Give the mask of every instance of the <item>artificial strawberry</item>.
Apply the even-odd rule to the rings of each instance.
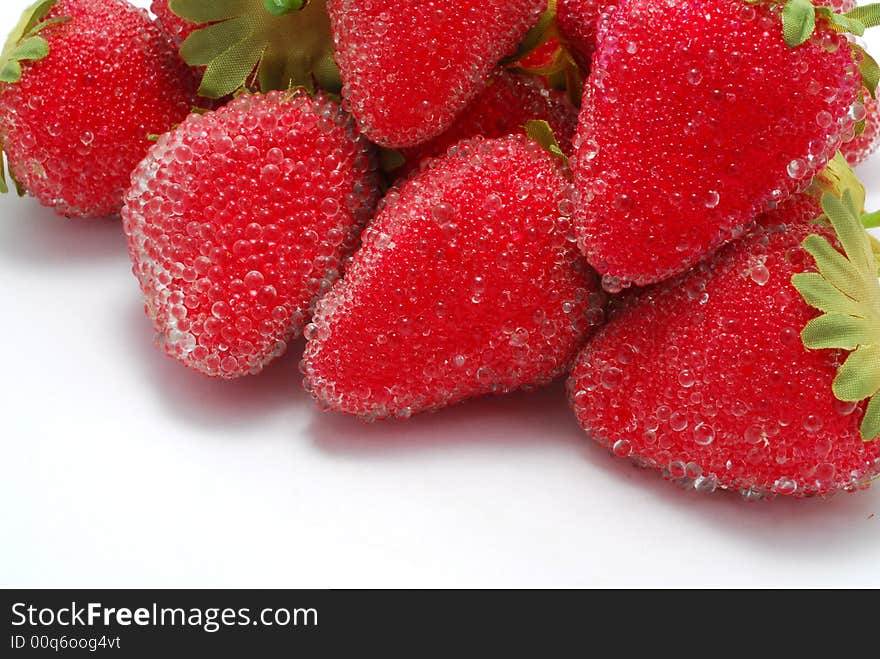
[[[880,103],[865,90],[863,90],[863,102],[862,107],[856,104],[854,118],[864,122],[862,130],[855,135],[853,139],[842,145],[841,150],[850,165],[855,166],[861,164],[875,152],[880,144],[880,126],[878,126],[880,107]]]
[[[613,8],[616,3],[610,0],[557,0],[557,18],[559,31],[566,45],[579,65],[585,70],[590,70],[592,56],[595,50],[597,25],[603,12]]]
[[[547,6],[546,0],[464,0],[438,5],[420,0],[327,0],[336,47],[336,59],[344,82],[343,96],[362,129],[375,142],[391,148],[414,146],[442,134],[481,90],[487,77],[502,58],[512,54]]]
[[[14,178],[21,188],[65,216],[102,217],[118,212],[131,172],[150,148],[149,134],[163,133],[188,115],[195,98],[195,85],[191,72],[180,60],[165,35],[144,11],[122,0],[41,0],[26,10],[0,56],[0,140]]]
[[[151,6],[151,10],[156,17],[157,22],[161,25],[178,45],[187,39],[190,34],[202,26],[180,17],[169,6],[172,0],[153,0]]]
[[[185,364],[208,375],[229,378],[255,373],[285,350],[287,342],[300,333],[308,318],[313,299],[325,291],[340,273],[342,259],[350,253],[359,231],[369,217],[376,202],[375,166],[369,146],[337,104],[320,96],[312,100],[304,94],[275,92],[265,95],[244,95],[214,113],[192,115],[174,131],[163,136],[134,174],[123,215],[132,261],[162,348]]]
[[[478,136],[495,138],[523,131],[530,120],[546,120],[553,130],[563,152],[570,155],[572,151],[572,141],[577,125],[577,110],[562,92],[547,88],[541,79],[537,77],[500,71],[491,76],[484,91],[470,103],[465,111],[444,134],[421,145],[399,150],[405,160],[404,165],[396,172],[402,175],[409,174],[427,157],[442,155],[452,146],[463,139]]]
[[[363,242],[344,278],[318,304],[314,321],[306,331],[305,386],[324,408],[372,419],[394,416],[401,417],[449,405],[473,396],[544,384],[563,372],[590,330],[602,317],[602,296],[597,279],[575,249],[568,215],[572,206],[570,187],[555,161],[525,136],[517,135],[498,139],[463,141],[447,157],[430,161],[423,170],[389,193],[383,208],[363,236]]]
[[[877,283],[877,264],[857,214],[854,196],[847,192],[842,201],[826,193],[822,205],[837,230],[808,223],[817,212],[814,200],[796,197],[762,221],[747,237],[727,247],[689,273],[627,297],[579,357],[569,382],[569,395],[579,421],[592,438],[618,455],[698,490],[728,489],[752,499],[774,494],[804,496],[865,488],[880,471],[880,396],[867,405],[862,400],[877,393],[880,358],[880,287]],[[817,317],[816,306],[829,313]]]
[[[832,15],[830,9],[817,9],[804,0],[746,2],[742,0],[692,0],[671,4],[666,0],[621,0],[600,24],[596,53],[585,92],[573,169],[581,201],[576,223],[580,247],[612,291],[631,283],[646,285],[683,272],[724,243],[741,234],[761,211],[803,189],[853,130],[852,110],[860,90],[859,62],[863,63],[870,79],[877,64],[829,25],[829,16],[859,32],[866,25],[849,15]],[[858,16],[873,25],[877,15]]]

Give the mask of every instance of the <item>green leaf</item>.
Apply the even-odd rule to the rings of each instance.
[[[880,395],[875,394],[871,399],[867,407],[861,424],[860,431],[861,437],[864,442],[870,442],[876,440],[880,435]]]
[[[20,81],[22,73],[22,69],[20,63],[14,60],[9,60],[0,69],[0,82],[13,83]]]
[[[813,194],[820,200],[825,193],[829,193],[839,198],[843,196],[845,190],[849,189],[861,214],[864,209],[866,193],[864,188],[844,156],[838,151],[835,155],[813,182]]]
[[[249,28],[250,22],[247,17],[238,17],[223,22],[214,24],[195,31],[181,44],[180,54],[189,65],[196,66],[206,66],[229,49],[232,45],[251,38],[253,33]]]
[[[568,165],[568,158],[561,149],[551,127],[547,121],[541,120],[529,120],[525,126],[525,131],[528,137],[536,142],[548,153],[564,165]]]
[[[831,13],[829,19],[833,27],[840,28],[840,31],[853,34],[857,36],[863,36],[866,29],[866,26],[859,20],[841,14]]]
[[[305,4],[305,0],[264,0],[264,6],[269,13],[274,16],[279,16],[296,11],[301,10]]]
[[[861,311],[859,305],[832,285],[818,273],[799,273],[792,276],[792,283],[804,299],[810,306],[827,313],[832,313],[854,315],[859,315]]]
[[[783,27],[783,34],[786,44],[790,47],[796,47],[807,41],[814,32],[816,24],[815,8],[809,0],[787,0],[782,13]]]
[[[206,69],[200,89],[200,94],[210,98],[221,98],[230,94],[245,86],[248,79],[260,61],[266,45],[245,40],[237,43],[213,60]]]
[[[834,394],[839,400],[849,402],[856,402],[875,395],[880,389],[880,345],[873,345],[869,346],[863,346],[852,352],[838,372],[833,385]]]
[[[31,37],[23,41],[9,54],[9,59],[17,61],[22,61],[26,60],[35,61],[45,58],[49,53],[49,43],[42,37]]]
[[[312,90],[316,79],[330,92],[341,88],[338,69],[333,58],[333,46],[329,20],[323,0],[300,3],[300,9],[275,15],[268,11],[264,0],[172,0],[171,7],[176,13],[196,23],[213,23],[195,31],[182,45],[181,54],[190,65],[207,67],[200,92],[204,96],[219,98],[248,87],[252,81],[259,80],[261,91],[285,90],[298,85]]]
[[[56,4],[56,0],[40,0],[24,11],[18,23],[10,34],[0,55],[0,81],[8,83],[15,83],[20,81],[22,73],[21,61],[35,61],[45,58],[49,52],[48,42],[41,37],[33,36],[47,25],[62,22],[59,18],[52,19],[42,24],[40,22]]]
[[[822,200],[822,208],[834,228],[848,258],[859,272],[874,271],[873,256],[868,238],[861,221],[862,209],[856,207],[849,190],[845,190],[842,200],[827,193]]]
[[[813,234],[807,237],[803,244],[804,249],[813,256],[821,274],[827,281],[849,297],[857,300],[862,298],[865,293],[861,274],[850,261],[849,261],[832,246],[825,237]]]
[[[846,17],[857,20],[868,28],[880,25],[880,2],[857,7],[845,14]]]
[[[850,46],[855,56],[860,56],[859,69],[862,79],[862,84],[869,92],[872,98],[876,98],[877,87],[880,82],[880,66],[876,61],[866,50],[856,43],[851,43]]]
[[[838,349],[855,350],[863,345],[868,345],[875,341],[880,329],[877,323],[867,319],[836,313],[827,313],[809,322],[805,327],[801,334],[804,345],[810,349]]]
[[[199,24],[217,22],[243,15],[253,10],[255,3],[251,0],[171,0],[169,7],[174,14],[191,22]]]

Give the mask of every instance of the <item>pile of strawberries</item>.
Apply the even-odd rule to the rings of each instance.
[[[160,344],[170,356],[209,376],[232,378],[258,373],[304,333],[304,385],[322,408],[374,420],[435,410],[474,396],[537,387],[566,374],[573,413],[592,438],[616,454],[697,491],[734,490],[749,499],[778,495],[805,496],[863,489],[880,473],[880,248],[865,230],[880,219],[864,211],[865,192],[850,168],[874,151],[880,134],[876,96],[880,67],[859,44],[865,29],[880,24],[880,6],[836,0],[826,7],[806,0],[487,0],[154,0],[154,18],[123,0],[40,0],[27,10],[0,55],[0,137],[13,184],[64,215],[83,219],[121,213],[133,266]]]

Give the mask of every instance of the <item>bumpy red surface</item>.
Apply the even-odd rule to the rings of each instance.
[[[486,88],[468,107],[444,134],[422,145],[400,150],[407,161],[400,174],[407,174],[416,169],[425,157],[442,155],[451,146],[463,139],[478,136],[495,138],[523,131],[526,123],[530,120],[542,119],[547,121],[553,129],[561,148],[570,155],[572,151],[572,140],[576,131],[578,111],[563,93],[549,88],[538,77],[499,72],[490,77]]]
[[[727,247],[690,273],[628,297],[579,357],[569,383],[569,393],[579,421],[592,437],[618,455],[663,472],[664,476],[699,490],[732,489],[753,499],[770,493],[801,496],[864,488],[880,470],[880,442],[864,443],[858,433],[865,405],[837,402],[830,387],[844,354],[833,350],[807,351],[800,341],[800,330],[819,313],[808,307],[791,284],[792,274],[816,269],[811,257],[800,246],[809,233],[834,233],[804,221],[815,216],[815,203],[798,201],[766,218],[752,234]]]
[[[71,16],[70,22],[46,28],[41,34],[50,44],[50,54],[40,62],[26,63],[20,83],[0,85],[0,134],[13,174],[32,195],[61,214],[79,217],[102,217],[118,212],[132,171],[151,146],[148,136],[165,132],[187,115],[195,99],[195,82],[189,69],[181,61],[166,37],[145,12],[121,0],[61,0],[48,16]]]
[[[551,38],[526,56],[518,61],[518,66],[525,68],[539,68],[549,66],[552,62],[554,56],[561,45],[557,38]]]
[[[690,0],[671,7],[667,0],[622,0],[600,27],[598,45],[585,93],[573,167],[581,199],[577,225],[580,246],[612,291],[628,282],[647,285],[684,271],[725,242],[741,234],[761,210],[805,187],[854,129],[850,113],[861,84],[846,38],[821,25],[809,43],[790,49],[783,40],[779,5],[746,4],[739,0]]]
[[[589,70],[593,53],[595,49],[597,24],[601,14],[604,10],[614,7],[616,3],[608,0],[557,0],[557,17],[559,30],[569,50],[579,65],[586,70]]]
[[[201,26],[181,18],[172,12],[169,6],[170,0],[153,0],[151,10],[155,15],[158,22],[173,39],[178,44],[182,42],[194,31]]]
[[[255,373],[286,349],[286,343],[300,333],[308,318],[313,299],[327,290],[340,273],[343,258],[350,253],[358,232],[369,217],[376,202],[375,165],[367,144],[337,104],[325,99],[274,92],[265,96],[243,96],[213,114],[192,115],[176,130],[162,137],[134,174],[123,215],[132,261],[162,348],[186,365],[212,376],[230,378]]]
[[[412,146],[436,137],[448,129],[456,117],[480,91],[487,77],[501,59],[513,53],[527,32],[537,21],[546,4],[545,0],[464,0],[446,3],[425,2],[421,0],[328,0],[327,5],[333,28],[337,59],[344,83],[343,97],[365,133],[380,145],[391,147]]]
[[[424,170],[388,194],[384,207],[369,228],[347,274],[318,305],[313,324],[306,329],[305,385],[323,407],[372,419],[393,416],[403,417],[452,404],[468,397],[547,383],[565,370],[593,324],[601,321],[603,297],[596,277],[576,251],[570,224],[571,190],[554,161],[523,135],[462,143],[447,157],[430,161]]]
[[[856,166],[862,163],[875,153],[880,143],[880,127],[878,123],[880,119],[880,104],[877,100],[870,97],[866,89],[863,93],[864,101],[864,111],[856,106],[856,117],[865,119],[865,127],[864,132],[843,145],[841,151],[851,165]]]

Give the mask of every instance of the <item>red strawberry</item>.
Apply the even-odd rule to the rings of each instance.
[[[182,18],[173,12],[169,6],[171,0],[153,0],[151,6],[151,10],[154,14],[158,23],[162,26],[178,45],[184,41],[194,31],[204,26],[202,26]]]
[[[868,441],[880,434],[876,413],[857,401],[873,392],[835,397],[847,367],[834,379],[846,356],[842,351],[828,349],[829,323],[805,302],[791,281],[820,292],[808,298],[830,300],[841,309],[857,309],[859,296],[849,297],[830,283],[814,272],[817,266],[810,253],[833,256],[847,264],[840,273],[863,261],[848,285],[872,291],[867,296],[880,303],[877,270],[866,236],[855,215],[837,225],[853,261],[847,261],[819,236],[835,240],[833,229],[807,223],[817,212],[812,199],[794,198],[741,240],[729,246],[687,274],[627,297],[581,354],[569,382],[570,397],[580,423],[597,442],[642,466],[660,470],[666,477],[700,490],[731,489],[753,499],[768,494],[805,496],[867,487],[880,470],[880,441]],[[845,342],[854,340],[852,328],[864,326],[864,318],[834,316],[834,323],[844,328]],[[873,354],[870,379],[876,377],[878,358]],[[816,349],[806,350],[799,335],[804,329],[804,340]],[[876,307],[866,317],[878,316]]]
[[[856,118],[865,122],[863,132],[846,143],[840,148],[850,165],[855,166],[862,163],[875,152],[880,144],[880,129],[878,125],[880,105],[876,99],[871,98],[867,91],[863,89],[864,110],[856,106]]]
[[[191,72],[180,60],[165,35],[144,12],[121,0],[46,0],[30,7],[9,40],[0,65],[0,136],[13,175],[27,191],[61,214],[80,217],[104,217],[119,211],[131,172],[151,146],[148,135],[163,133],[185,117],[193,105],[195,86]]]
[[[629,283],[650,284],[683,271],[746,229],[758,213],[804,187],[835,153],[845,136],[854,128],[850,114],[861,86],[850,43],[817,15],[813,35],[799,46],[788,46],[783,37],[782,4],[745,3],[741,0],[692,0],[671,4],[666,0],[622,0],[601,24],[596,54],[586,88],[573,167],[582,203],[576,222],[580,246],[612,291]]]
[[[478,136],[495,138],[523,131],[526,123],[531,120],[546,120],[550,125],[563,151],[570,156],[572,149],[571,143],[577,126],[577,110],[562,92],[549,89],[539,78],[500,71],[491,76],[486,88],[444,134],[420,146],[400,149],[406,161],[399,174],[407,174],[416,169],[423,159],[444,154],[447,149],[463,139]]]
[[[550,38],[524,57],[517,61],[517,65],[524,69],[537,69],[546,68],[552,66],[554,59],[561,45],[557,38]]]
[[[486,78],[502,58],[514,53],[528,31],[538,20],[546,5],[545,0],[462,0],[438,5],[420,0],[327,0],[336,46],[336,59],[344,82],[343,97],[365,133],[378,144],[393,148],[417,145],[443,133],[481,90]]]
[[[212,376],[230,378],[255,373],[285,350],[287,342],[299,334],[308,318],[311,302],[335,281],[359,231],[371,213],[376,200],[375,170],[366,141],[359,137],[353,124],[331,100],[275,91],[265,96],[244,95],[214,113],[190,116],[178,129],[162,137],[135,173],[122,215],[136,275],[146,298],[146,308],[165,350],[188,366]]]
[[[315,319],[306,331],[305,386],[323,407],[371,420],[391,416],[403,417],[449,405],[473,396],[545,384],[563,372],[590,329],[601,317],[601,295],[596,278],[576,252],[569,222],[571,190],[555,162],[533,142],[519,135],[492,140],[467,140],[389,193],[343,280],[318,304]]]
[[[614,7],[616,3],[612,0],[557,0],[557,18],[559,31],[570,51],[580,66],[586,70],[590,68],[592,56],[595,50],[597,25],[602,12]]]

